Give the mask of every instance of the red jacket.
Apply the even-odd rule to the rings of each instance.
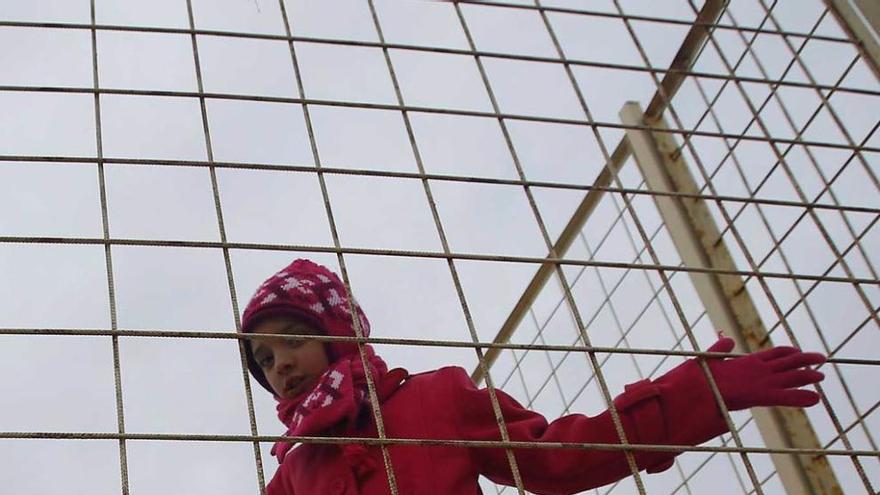
[[[387,438],[481,440],[502,440],[487,389],[477,389],[465,371],[458,367],[449,367],[411,376],[381,406]],[[699,367],[692,361],[653,382],[646,380],[630,385],[615,400],[629,443],[696,445],[728,431]],[[498,483],[513,485],[513,478],[504,449],[475,447],[388,445],[399,494],[404,495],[479,495],[478,475],[483,475]],[[339,445],[303,444],[289,452],[268,486],[268,495],[318,495],[343,494],[384,495],[390,493],[379,446],[367,447],[365,464],[377,466],[369,471],[351,465]],[[538,494],[572,494],[612,482],[631,475],[625,456],[619,450],[545,449],[515,449],[515,456],[525,489]],[[512,441],[620,443],[609,412],[592,417],[576,414],[565,416],[550,423],[542,416],[526,409],[499,389],[496,394]],[[672,465],[675,454],[659,452],[636,452],[635,457],[640,468],[653,472],[665,470]],[[376,437],[373,425],[345,434],[345,436]]]

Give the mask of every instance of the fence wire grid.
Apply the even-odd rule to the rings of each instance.
[[[454,364],[551,419],[570,413],[598,414],[629,383],[659,375],[706,350],[720,331],[736,336],[741,346],[791,345],[828,354],[820,404],[807,410],[799,427],[749,411],[723,412],[732,432],[684,453],[662,474],[637,473],[615,408],[611,408],[622,443],[567,447],[625,450],[634,475],[589,494],[796,493],[810,483],[825,483],[828,493],[877,493],[880,486],[878,316],[880,110],[876,9],[861,0],[663,0],[434,2],[278,0],[47,1],[2,3],[0,10],[0,329],[0,484],[11,493],[261,493],[277,467],[268,451],[284,430],[275,416],[274,400],[249,378],[237,324],[244,304],[263,279],[296,257],[309,257],[339,272],[368,315],[374,334],[352,340],[373,345],[389,364],[418,372]],[[502,443],[453,441],[474,447],[505,446],[517,486],[501,487],[481,478],[484,493],[526,493],[510,448],[525,446],[510,440],[500,418]],[[376,410],[386,474],[398,494],[389,447],[419,441],[386,437]],[[719,325],[719,305],[761,331],[748,337]],[[808,481],[790,475],[795,456],[828,466]],[[697,234],[677,225],[664,204],[686,205]],[[647,172],[673,166],[676,188],[657,187]],[[792,429],[795,444],[765,440],[772,426]],[[696,259],[681,246],[701,245]],[[341,439],[303,438],[304,442],[345,442]],[[706,279],[728,291],[707,290]],[[845,13],[863,7],[855,22]]]

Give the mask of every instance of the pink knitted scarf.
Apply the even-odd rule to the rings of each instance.
[[[311,390],[291,399],[278,399],[277,411],[279,418],[288,428],[284,436],[318,436],[335,431],[345,432],[353,430],[362,414],[370,412],[370,404],[365,370],[360,355],[352,354],[339,359],[325,372]],[[409,374],[399,367],[388,372],[386,363],[375,354],[371,346],[365,346],[368,364],[377,395],[380,403],[396,391]],[[376,467],[366,463],[366,448],[358,444],[348,444],[341,447],[347,462],[359,471],[368,470]],[[281,441],[275,443],[271,452],[281,463],[289,450],[293,448],[294,444]]]

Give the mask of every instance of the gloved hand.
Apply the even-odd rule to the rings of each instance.
[[[723,359],[708,359],[707,363],[711,371],[725,404],[729,410],[739,410],[759,406],[782,406],[805,407],[814,405],[819,402],[819,394],[811,390],[801,390],[797,388],[819,382],[824,379],[824,374],[807,367],[823,363],[827,360],[824,355],[812,352],[803,352],[793,347],[781,346],[739,357]],[[734,341],[729,338],[721,338],[709,348],[707,352],[730,352],[734,347]]]

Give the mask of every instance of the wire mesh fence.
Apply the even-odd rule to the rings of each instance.
[[[842,3],[797,0],[544,2],[300,2],[173,0],[140,4],[115,0],[5,4],[0,21],[0,154],[0,354],[3,409],[0,413],[0,482],[15,491],[117,493],[168,491],[258,493],[276,468],[268,449],[282,432],[271,398],[249,379],[237,327],[242,307],[263,278],[298,256],[316,259],[340,273],[373,322],[370,342],[389,363],[417,372],[455,364],[551,419],[569,413],[598,414],[627,383],[657,376],[708,348],[720,329],[701,279],[742,289],[721,294],[739,323],[750,315],[759,331],[739,338],[755,347],[790,344],[828,354],[820,405],[806,410],[806,424],[787,430],[796,443],[767,439],[766,421],[748,411],[726,412],[733,433],[682,454],[663,474],[634,476],[589,493],[797,493],[780,459],[817,458],[831,466],[822,479],[843,493],[877,493],[880,477],[877,442],[878,288],[877,264],[879,86],[870,45],[838,22]],[[693,188],[661,189],[647,179],[646,160],[680,164]],[[694,233],[672,225],[663,201],[705,209]],[[682,244],[702,236],[704,264],[682,251]],[[480,481],[484,493],[526,493],[519,479],[516,488]],[[621,112],[627,101],[639,102],[638,120],[627,120]],[[40,475],[48,459],[64,475],[49,481]],[[380,430],[380,448],[419,441],[384,437]],[[634,143],[647,134],[663,153]],[[605,444],[567,447],[619,449]],[[502,427],[502,445],[514,448]]]

